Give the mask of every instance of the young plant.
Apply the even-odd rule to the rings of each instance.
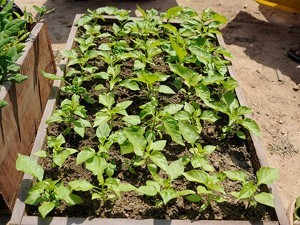
[[[190,170],[190,171],[183,173],[184,177],[189,181],[198,183],[200,184],[197,188],[197,192],[198,193],[187,196],[187,200],[191,201],[192,202],[201,202],[202,204],[200,207],[200,211],[204,211],[212,202],[215,202],[220,203],[225,201],[225,198],[226,194],[221,184],[224,180],[226,177],[222,172],[214,173],[211,175],[202,170]]]
[[[172,182],[182,175],[184,172],[185,160],[181,158],[168,164],[166,158],[158,151],[157,154],[153,155],[152,160],[154,160],[155,164],[148,164],[147,168],[150,172],[153,180],[147,180],[146,185],[138,187],[136,191],[142,195],[153,196],[160,195],[163,201],[163,202],[160,201],[156,203],[158,205],[162,203],[165,204],[166,205],[169,201],[178,197],[186,196],[187,195],[191,195],[195,193],[194,191],[188,189],[182,190],[176,190],[173,186]],[[162,177],[158,174],[158,170],[157,165],[167,174],[167,178]]]
[[[231,195],[235,197],[239,201],[244,201],[247,203],[245,207],[247,208],[249,205],[257,207],[255,206],[259,203],[272,207],[274,207],[273,197],[271,193],[264,192],[260,192],[260,185],[269,185],[273,182],[278,178],[278,169],[271,168],[267,167],[261,167],[256,173],[257,182],[247,181],[248,176],[245,172],[238,170],[226,171],[222,171],[229,179],[240,182],[242,186],[241,190],[232,192]]]
[[[61,167],[68,157],[73,154],[79,151],[75,150],[77,149],[62,147],[62,145],[66,143],[64,136],[61,133],[60,135],[56,137],[54,136],[48,136],[47,139],[47,143],[48,147],[52,149],[52,153],[49,153],[43,150],[34,153],[40,157],[44,157],[49,156],[47,157],[52,157],[54,164],[60,167]]]
[[[28,195],[25,201],[26,204],[33,205],[39,205],[38,210],[42,217],[45,218],[47,214],[55,208],[59,207],[62,201],[63,201],[69,205],[73,205],[82,203],[82,199],[78,195],[72,194],[72,190],[68,187],[64,186],[63,183],[58,180],[54,180],[50,179],[43,180],[44,175],[44,171],[42,167],[33,159],[28,156],[19,154],[16,162],[16,166],[17,170],[18,170],[31,175],[39,181],[34,184],[29,191]]]
[[[131,123],[130,119],[134,119],[132,118],[138,119],[137,116],[131,116],[127,114],[126,109],[127,108],[132,104],[132,101],[126,101],[115,104],[115,101],[114,96],[112,92],[104,94],[100,95],[99,96],[99,103],[101,103],[104,107],[96,113],[93,127],[97,127],[101,125],[103,123],[109,122],[110,127],[116,119],[118,115],[119,115],[123,116],[123,120],[129,123]],[[136,121],[132,122],[135,123],[135,122]]]
[[[71,99],[72,100],[66,99],[61,102],[60,109],[55,110],[52,115],[47,119],[46,123],[49,124],[56,123],[60,123],[64,122],[65,123],[67,127],[64,132],[65,135],[70,133],[72,129],[73,130],[79,135],[83,138],[85,133],[85,128],[87,127],[91,127],[91,126],[90,122],[85,119],[86,117],[86,111],[84,106],[80,105],[80,96],[75,94],[74,94]]]

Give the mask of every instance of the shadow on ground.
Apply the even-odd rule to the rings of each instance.
[[[282,74],[290,77],[295,83],[300,83],[300,71],[299,64],[293,61],[287,57],[287,52],[291,46],[296,43],[300,43],[300,24],[297,26],[292,26],[281,21],[281,24],[276,24],[259,20],[254,17],[250,14],[244,11],[240,11],[233,20],[230,21],[222,30],[224,40],[227,45],[236,45],[242,47],[246,55],[257,62],[265,66],[281,71]]]
[[[172,7],[177,6],[176,0],[163,0],[165,1],[157,0],[82,0],[78,1],[70,0],[48,0],[44,5],[49,9],[55,8],[54,12],[48,15],[47,15],[45,19],[49,27],[50,34],[51,40],[53,44],[66,43],[68,35],[75,16],[77,14],[81,14],[85,13],[88,8],[92,10],[100,7],[109,6],[114,6],[121,9],[127,9],[132,11],[131,13],[134,17],[137,3],[142,9],[149,9],[153,8],[161,12],[165,11]]]

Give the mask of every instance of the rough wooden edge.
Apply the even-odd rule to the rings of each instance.
[[[288,224],[289,224],[289,221],[285,210],[282,203],[276,184],[271,184],[273,185],[269,185],[269,191],[273,194],[274,198],[274,201],[275,209],[278,219],[279,223],[283,225]],[[251,133],[250,132],[251,139],[253,143],[259,162],[262,167],[268,167],[268,163],[266,157],[260,138],[255,135]],[[235,90],[238,99],[241,105],[246,106],[247,106],[246,98],[245,97],[240,86],[238,86]],[[228,69],[230,76],[236,80],[238,80],[236,76],[235,72],[232,66],[229,66]],[[218,38],[219,45],[224,47],[226,46],[223,38],[222,35],[217,35],[217,40]],[[251,118],[251,114],[247,117]]]
[[[41,219],[40,217],[29,216],[25,216],[22,221],[22,225],[50,225],[73,224],[96,225],[104,224],[102,225],[163,225],[278,225],[277,221],[254,222],[248,221],[228,221],[224,220],[220,221],[216,220],[201,220],[197,221],[185,220],[169,220],[147,219],[141,219],[137,220],[131,219],[119,219],[97,218],[93,219],[89,218],[79,218],[57,217],[50,217],[45,219]]]
[[[48,217],[44,219],[36,216],[25,216],[25,206],[24,202],[33,179],[31,175],[24,174],[19,194],[19,197],[15,205],[11,219],[8,225],[50,225],[73,224],[98,225],[100,224],[111,225],[168,225],[241,225],[279,225],[278,221],[242,221],[224,220],[220,221],[216,220],[200,220],[196,221],[186,220],[169,220],[147,219],[140,220],[126,219],[93,218],[80,218],[58,217]],[[61,81],[55,81],[53,85],[49,99],[37,135],[32,151],[31,156],[37,160],[39,159],[34,153],[42,148],[44,143],[48,125],[45,122],[52,113],[55,107],[57,97],[58,97]],[[76,22],[81,18],[82,14],[77,14],[75,17],[72,28],[69,35],[65,49],[68,50],[72,48],[74,43],[74,39],[77,33],[77,29]],[[57,76],[63,76],[67,63],[67,59],[62,59],[60,66],[57,72]],[[222,37],[218,36],[219,44],[224,46],[224,42]],[[238,90],[240,98],[245,102],[241,90]],[[105,19],[112,20],[116,20],[110,16]],[[280,222],[283,225],[289,224]],[[232,68],[228,70],[233,72]],[[233,76],[235,78],[234,73]]]
[[[61,80],[55,80],[51,89],[51,92],[48,98],[48,101],[44,111],[44,113],[39,126],[34,144],[33,143],[32,151],[30,156],[36,160],[38,160],[38,158],[34,153],[38,151],[43,147],[45,140],[47,132],[48,125],[46,124],[46,120],[50,117],[56,105],[56,101],[59,94],[59,90],[61,86],[62,82]],[[24,174],[20,187],[19,193],[14,207],[10,222],[7,224],[13,224],[17,225],[21,224],[23,216],[25,215],[25,206],[24,202],[33,181],[33,177],[27,174]],[[73,26],[70,33],[65,49],[67,50],[71,49],[73,44],[74,38],[77,32],[77,27]],[[68,59],[62,59],[58,67],[56,75],[60,77],[64,76],[67,60]]]

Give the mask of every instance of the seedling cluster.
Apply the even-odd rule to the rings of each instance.
[[[230,62],[224,58],[232,56],[227,50],[217,44],[216,36],[219,32],[219,27],[227,21],[224,17],[208,9],[199,14],[190,8],[174,7],[162,14],[153,9],[145,11],[138,6],[141,18],[131,18],[128,11],[110,7],[104,7],[93,11],[89,10],[78,22],[79,31],[75,47],[71,50],[63,51],[62,55],[68,58],[67,72],[63,78],[44,72],[44,76],[50,79],[63,81],[60,103],[46,123],[61,133],[55,135],[49,134],[45,149],[36,153],[39,157],[51,159],[53,168],[62,166],[71,157],[76,157],[76,164],[80,165],[95,178],[88,180],[53,180],[45,174],[43,168],[27,156],[19,155],[17,162],[17,169],[30,174],[37,179],[25,202],[31,205],[39,205],[38,209],[43,218],[62,203],[70,205],[79,204],[83,201],[80,192],[89,192],[92,199],[98,199],[101,204],[121,198],[124,192],[132,192],[157,199],[156,205],[168,204],[172,199],[183,198],[200,204],[200,211],[206,210],[212,202],[225,202],[229,196],[245,203],[245,207],[259,203],[273,207],[273,196],[269,193],[261,191],[261,185],[270,184],[277,178],[277,169],[262,167],[256,173],[256,179],[250,179],[246,172],[239,169],[220,171],[213,166],[209,158],[214,151],[218,151],[218,146],[210,145],[203,145],[202,137],[205,132],[204,126],[212,126],[215,132],[215,139],[227,141],[233,137],[245,139],[248,131],[258,135],[260,131],[255,121],[244,116],[252,111],[247,107],[239,104],[234,91],[238,83],[228,75],[227,67]],[[130,173],[143,169],[148,178],[139,187],[117,177],[119,167],[113,157],[112,150],[127,159],[123,161]],[[90,145],[80,144],[75,150],[66,140],[72,137],[81,143],[86,138],[96,140],[96,144]],[[227,193],[223,185],[228,179],[237,183],[235,191]],[[190,183],[189,188],[180,189],[174,184],[179,180]],[[181,150],[176,159],[169,159],[168,154],[173,149]],[[105,15],[115,16],[117,20],[112,25],[106,21]]]

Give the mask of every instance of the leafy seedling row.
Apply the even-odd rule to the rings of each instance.
[[[112,7],[104,7],[93,11],[89,10],[78,22],[78,34],[74,48],[62,52],[63,57],[68,57],[67,71],[64,77],[43,73],[45,77],[55,80],[62,80],[61,95],[56,109],[46,122],[49,124],[46,148],[36,153],[41,158],[40,165],[27,156],[19,155],[17,162],[17,169],[30,174],[38,180],[30,190],[25,203],[36,206],[42,218],[51,213],[72,216],[71,209],[77,210],[75,205],[84,206],[93,211],[83,216],[90,216],[144,218],[149,215],[155,218],[174,218],[184,219],[215,218],[219,219],[236,218],[235,212],[215,213],[216,208],[242,208],[240,215],[253,219],[253,214],[257,214],[258,220],[272,217],[268,213],[268,207],[273,207],[273,198],[270,193],[263,191],[263,187],[272,183],[278,177],[276,169],[264,167],[255,172],[248,158],[235,166],[234,159],[222,161],[222,157],[237,158],[249,157],[246,147],[246,136],[249,131],[259,136],[260,131],[256,122],[246,116],[252,109],[239,104],[234,91],[238,84],[229,74],[227,66],[231,63],[224,58],[232,56],[226,49],[218,45],[216,38],[220,26],[227,21],[224,17],[208,9],[199,14],[190,8],[175,7],[162,14],[153,9],[145,11],[138,6],[141,18],[130,18],[128,10],[122,10]],[[143,204],[137,211],[144,211],[146,215],[129,215],[135,205]],[[105,19],[105,15],[115,16],[116,20],[112,23]],[[36,207],[31,207],[32,214],[36,213]],[[263,213],[257,213],[256,207],[262,209]],[[169,22],[180,19],[180,23]],[[114,214],[116,207],[122,208]]]

